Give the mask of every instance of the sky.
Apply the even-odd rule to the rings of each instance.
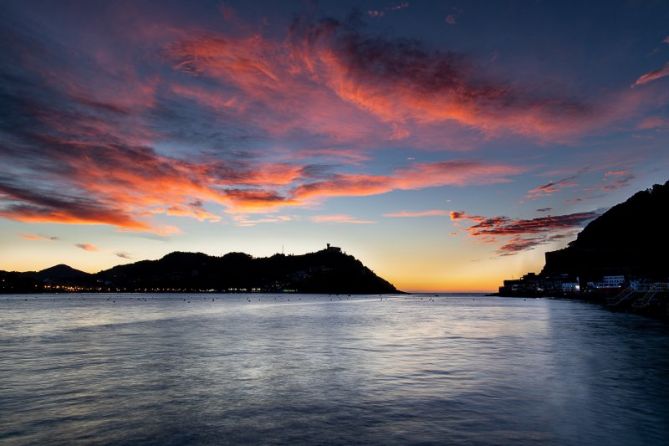
[[[239,250],[257,256],[314,252],[331,242],[404,291],[492,291],[505,279],[542,269],[545,252],[565,247],[588,222],[637,191],[669,180],[669,4],[665,1],[399,1],[154,1],[2,1],[0,8],[0,270],[35,271],[60,263],[90,272],[144,259],[156,259],[175,250],[221,255]]]

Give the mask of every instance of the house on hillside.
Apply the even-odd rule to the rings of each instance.
[[[341,253],[341,248],[339,247],[331,246],[331,244],[329,243],[327,243],[326,251],[331,252]]]

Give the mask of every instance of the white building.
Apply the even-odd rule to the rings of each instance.
[[[561,284],[561,288],[563,293],[576,293],[580,291],[580,286],[578,282],[562,282]]]
[[[625,275],[608,275],[603,277],[601,281],[595,283],[595,288],[621,288],[625,281]]]

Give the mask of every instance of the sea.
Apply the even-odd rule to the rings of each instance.
[[[487,297],[480,295],[415,295],[367,296],[276,294],[42,294],[0,296],[0,443],[4,445],[204,445],[232,444],[293,445],[663,445],[669,444],[669,329],[666,324],[636,315],[610,312],[596,305],[567,300]]]

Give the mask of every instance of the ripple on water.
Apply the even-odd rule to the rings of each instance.
[[[380,300],[377,296],[332,300],[325,296],[260,296],[206,296],[164,296],[81,296],[0,297],[0,442],[9,445],[36,444],[123,444],[166,445],[226,443],[287,444],[414,444],[495,445],[499,444],[632,445],[666,444],[669,434],[668,327],[636,316],[610,313],[596,306],[557,300],[443,296],[421,300],[409,295]]]

